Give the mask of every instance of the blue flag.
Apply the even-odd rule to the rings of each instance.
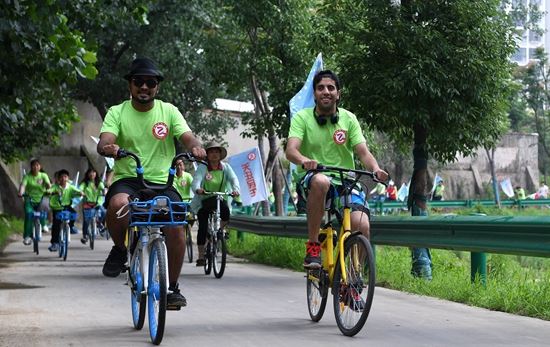
[[[313,88],[312,84],[315,74],[323,69],[322,53],[319,53],[315,60],[315,61],[303,86],[299,92],[289,101],[290,113],[290,118],[292,118],[296,113],[305,108],[312,107],[315,105],[314,101]]]
[[[234,171],[238,179],[241,190],[240,193],[241,200],[244,206],[250,205],[256,202],[267,200],[268,196],[264,176],[264,172],[259,149],[256,147],[234,155],[228,158],[228,163]]]

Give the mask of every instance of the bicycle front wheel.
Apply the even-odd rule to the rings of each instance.
[[[218,235],[212,244],[212,250],[213,254],[212,256],[213,264],[213,268],[215,277],[219,279],[223,276],[226,264],[227,250],[226,241],[222,231],[218,231]]]
[[[89,227],[90,232],[89,233],[89,245],[91,250],[94,250],[94,247],[95,237],[97,233],[97,224],[95,218],[95,217],[91,219],[91,224]]]
[[[33,246],[33,250],[38,256],[39,252],[39,243],[41,236],[41,227],[40,220],[37,218],[35,218],[34,221],[34,229]]]
[[[128,273],[129,277],[129,282],[131,293],[131,304],[133,323],[135,329],[139,330],[143,327],[145,318],[146,308],[146,302],[147,298],[145,293],[143,293],[144,285],[143,273],[141,271],[141,259],[142,253],[141,249],[136,249],[131,257],[130,269]]]
[[[341,332],[347,336],[353,336],[361,330],[365,323],[369,314],[373,299],[375,284],[375,265],[373,251],[367,238],[360,234],[356,234],[351,236],[346,240],[344,248],[344,270],[347,278],[344,281],[339,258],[336,264],[335,272],[333,282],[333,295],[334,311],[337,324]]]
[[[212,243],[211,241],[207,241],[205,245],[205,256],[204,271],[207,276],[211,273],[213,260],[212,257]]]
[[[306,282],[307,300],[309,315],[314,322],[319,322],[325,311],[327,301],[329,284],[329,280],[327,272],[322,269],[317,270],[308,270],[306,274]]]
[[[65,231],[68,226],[66,223],[63,223],[59,234],[58,247],[58,255],[60,258],[63,257],[65,244],[64,240],[66,237]]]
[[[192,239],[191,228],[189,224],[187,224],[186,226],[185,224],[186,240],[186,250],[189,264],[193,262],[193,241]]]
[[[68,253],[69,238],[70,238],[69,226],[67,224],[67,226],[63,231],[64,236],[63,243],[63,252],[62,257],[63,255],[63,260],[66,261]]]
[[[164,332],[167,303],[167,255],[165,245],[161,239],[157,239],[152,242],[149,264],[148,296],[148,317],[150,337],[153,343],[157,345],[161,343]]]

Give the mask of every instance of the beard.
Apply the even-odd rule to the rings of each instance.
[[[150,98],[140,98],[139,96],[134,99],[139,103],[145,105],[151,103],[155,100],[155,96],[151,96]]]

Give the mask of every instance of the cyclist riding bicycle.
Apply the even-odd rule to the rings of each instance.
[[[61,229],[62,220],[58,218],[58,212],[65,210],[75,213],[76,211],[71,207],[72,199],[83,196],[83,192],[76,187],[68,183],[69,181],[69,171],[62,169],[55,173],[56,184],[54,184],[50,190],[51,195],[50,200],[50,206],[53,216],[51,239],[51,244],[48,248],[49,251],[54,252],[58,251],[59,243],[59,237]],[[69,222],[71,230],[74,228],[74,219]]]
[[[29,173],[24,176],[20,186],[18,195],[19,197],[28,196],[25,199],[25,211],[23,243],[26,245],[30,245],[32,241],[33,229],[33,216],[32,212],[38,209],[43,210],[47,210],[47,199],[43,199],[43,196],[51,186],[50,180],[47,174],[41,171],[41,165],[38,159],[32,159],[30,162],[31,169]],[[41,223],[43,231],[47,231],[46,220],[42,218]]]
[[[208,217],[211,212],[216,210],[216,196],[209,196],[207,192],[230,192],[232,196],[238,196],[240,191],[239,182],[232,168],[228,164],[221,162],[227,155],[227,150],[219,144],[212,142],[206,146],[208,168],[203,165],[198,167],[193,178],[192,189],[196,194],[193,199],[191,205],[192,210],[196,213],[198,220],[198,229],[197,238],[198,258],[195,266],[205,266],[205,247],[208,225]],[[230,219],[230,209],[232,197],[228,195],[227,200],[223,200],[220,205],[221,222],[221,229],[223,229]]]
[[[155,99],[159,91],[159,83],[164,80],[162,73],[158,70],[153,61],[147,58],[136,58],[131,65],[130,71],[125,77],[132,98],[110,108],[104,120],[97,149],[99,154],[116,158],[120,147],[137,154],[143,161],[144,177],[146,183],[163,185],[167,181],[168,169],[175,154],[175,138],[179,139],[195,157],[204,158],[205,152],[200,143],[194,136],[180,111],[174,105]],[[103,274],[108,277],[116,277],[126,269],[127,251],[125,244],[125,236],[128,225],[128,207],[129,197],[134,196],[143,188],[135,173],[135,162],[127,160],[115,160],[114,177],[105,199],[107,210],[107,226],[111,234],[114,245],[103,267]],[[169,306],[186,306],[186,299],[180,292],[178,282],[185,251],[185,235],[182,226],[164,228],[168,256],[169,292],[167,299]],[[181,198],[173,186],[161,193],[177,203]]]
[[[191,189],[192,181],[193,181],[193,177],[190,173],[185,171],[185,165],[183,159],[178,159],[176,162],[176,174],[174,178],[174,185],[176,189],[180,195],[182,199],[182,201],[186,201],[190,202],[194,195]]]
[[[80,241],[84,244],[88,243],[89,223],[88,218],[85,218],[86,214],[86,210],[97,208],[100,210],[98,212],[103,218],[101,218],[103,224],[105,211],[102,204],[106,189],[104,184],[101,180],[96,170],[90,167],[86,172],[82,181],[79,186],[79,189],[83,192],[84,196],[82,207],[83,225],[83,236]],[[97,229],[101,230],[100,225]]]
[[[316,169],[318,164],[321,164],[351,169],[355,168],[354,157],[354,151],[364,166],[375,173],[379,180],[384,181],[388,180],[388,174],[380,168],[376,160],[367,147],[359,122],[354,114],[338,106],[340,98],[340,82],[336,74],[328,69],[317,73],[313,80],[315,107],[301,110],[292,118],[290,127],[286,152],[287,159],[298,166],[298,173],[301,178],[306,171]],[[316,269],[321,267],[320,248],[318,237],[326,203],[337,194],[339,182],[335,177],[328,176],[322,173],[312,172],[304,179],[304,187],[297,187],[304,189],[307,193],[307,211],[308,239],[306,246],[306,256],[304,260],[304,267],[308,269]],[[370,230],[368,206],[363,195],[358,194],[352,204],[351,222],[352,230],[360,230],[368,239]]]

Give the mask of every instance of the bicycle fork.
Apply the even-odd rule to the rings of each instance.
[[[154,240],[164,237],[163,236],[159,228],[149,228],[146,232],[142,232],[140,237],[140,241],[141,245],[137,245],[142,249],[142,260],[140,263],[141,268],[141,272],[143,275],[143,290],[140,294],[146,294],[146,296],[148,292],[149,272],[149,266],[150,252],[151,246]],[[165,280],[166,282],[166,288],[169,288],[168,263],[169,262],[165,261],[165,272],[167,275]],[[163,244],[164,248],[166,246]]]

